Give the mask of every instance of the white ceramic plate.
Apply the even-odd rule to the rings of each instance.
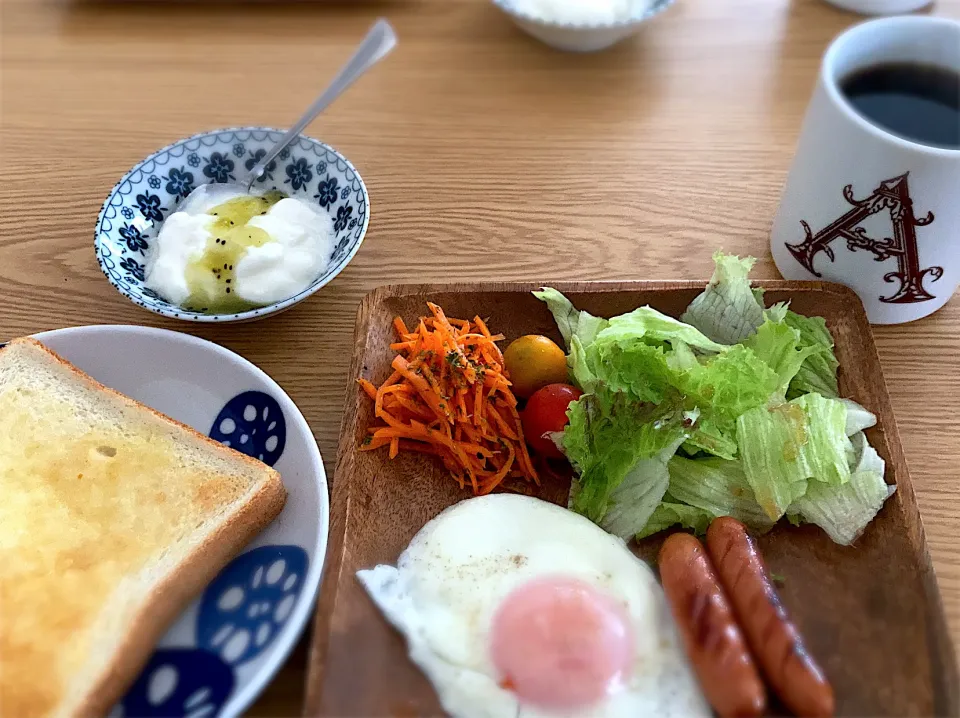
[[[322,460],[312,432],[294,403],[273,380],[251,363],[214,343],[171,331],[133,326],[91,326],[51,331],[35,337],[100,382],[202,432],[273,465],[280,472],[289,495],[281,515],[233,560],[188,608],[164,636],[143,672],[111,714],[111,718],[208,718],[212,716],[236,716],[247,708],[279,669],[310,617],[322,572],[328,532],[328,492]]]

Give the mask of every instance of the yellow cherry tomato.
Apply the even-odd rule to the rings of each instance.
[[[547,337],[539,335],[526,335],[512,342],[504,353],[504,359],[514,394],[522,398],[528,398],[542,387],[552,384],[568,382],[568,372],[565,353],[559,346]]]

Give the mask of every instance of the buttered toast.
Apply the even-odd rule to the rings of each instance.
[[[242,547],[280,513],[287,496],[278,472],[97,383],[34,340],[19,338],[0,350],[0,716],[22,718],[37,716],[103,716],[112,708],[152,652],[155,642],[184,607]]]

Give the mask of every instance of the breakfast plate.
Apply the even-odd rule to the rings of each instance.
[[[327,485],[323,464],[312,432],[295,404],[274,381],[250,362],[211,342],[171,331],[133,326],[86,326],[36,334],[39,341],[105,385],[279,470],[289,497],[280,515],[230,562],[169,628],[138,678],[110,714],[111,718],[154,716],[172,718],[240,715],[252,702],[284,662],[311,613],[324,564],[328,527]]]
[[[783,520],[757,540],[782,600],[834,689],[837,715],[952,715],[958,711],[957,668],[915,498],[871,333],[861,302],[852,291],[830,283],[759,281],[767,306],[786,301],[800,315],[823,317],[835,341],[840,393],[876,413],[876,425],[866,430],[866,438],[886,464],[886,482],[897,488],[853,545],[838,545],[815,525],[792,526]],[[538,284],[490,283],[457,285],[405,285],[379,288],[361,302],[336,470],[340,479],[334,484],[328,582],[324,583],[317,608],[305,713],[330,716],[435,715],[443,713],[436,691],[408,654],[407,643],[370,598],[356,574],[377,567],[390,569],[424,526],[454,504],[470,497],[434,456],[401,451],[391,460],[385,449],[367,450],[375,408],[356,383],[359,377],[380,385],[397,365],[393,325],[415,327],[431,301],[452,317],[482,317],[492,332],[504,334],[503,345],[531,333],[563,342],[549,308],[531,294]],[[553,285],[579,308],[599,317],[612,317],[645,305],[677,318],[704,287],[703,281],[640,282],[564,283]],[[554,503],[566,504],[570,476],[541,474],[541,486],[527,485],[532,495]],[[661,533],[629,545],[641,559],[653,564],[665,536]]]

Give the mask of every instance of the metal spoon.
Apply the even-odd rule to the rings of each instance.
[[[397,36],[389,22],[381,18],[374,24],[349,60],[321,94],[299,119],[250,171],[238,181],[230,183],[208,183],[196,187],[180,205],[179,209],[188,209],[189,205],[199,202],[206,204],[217,194],[236,194],[237,190],[247,193],[266,167],[290,144],[297,139],[302,131],[327,107],[368,70],[387,55],[397,45]]]

